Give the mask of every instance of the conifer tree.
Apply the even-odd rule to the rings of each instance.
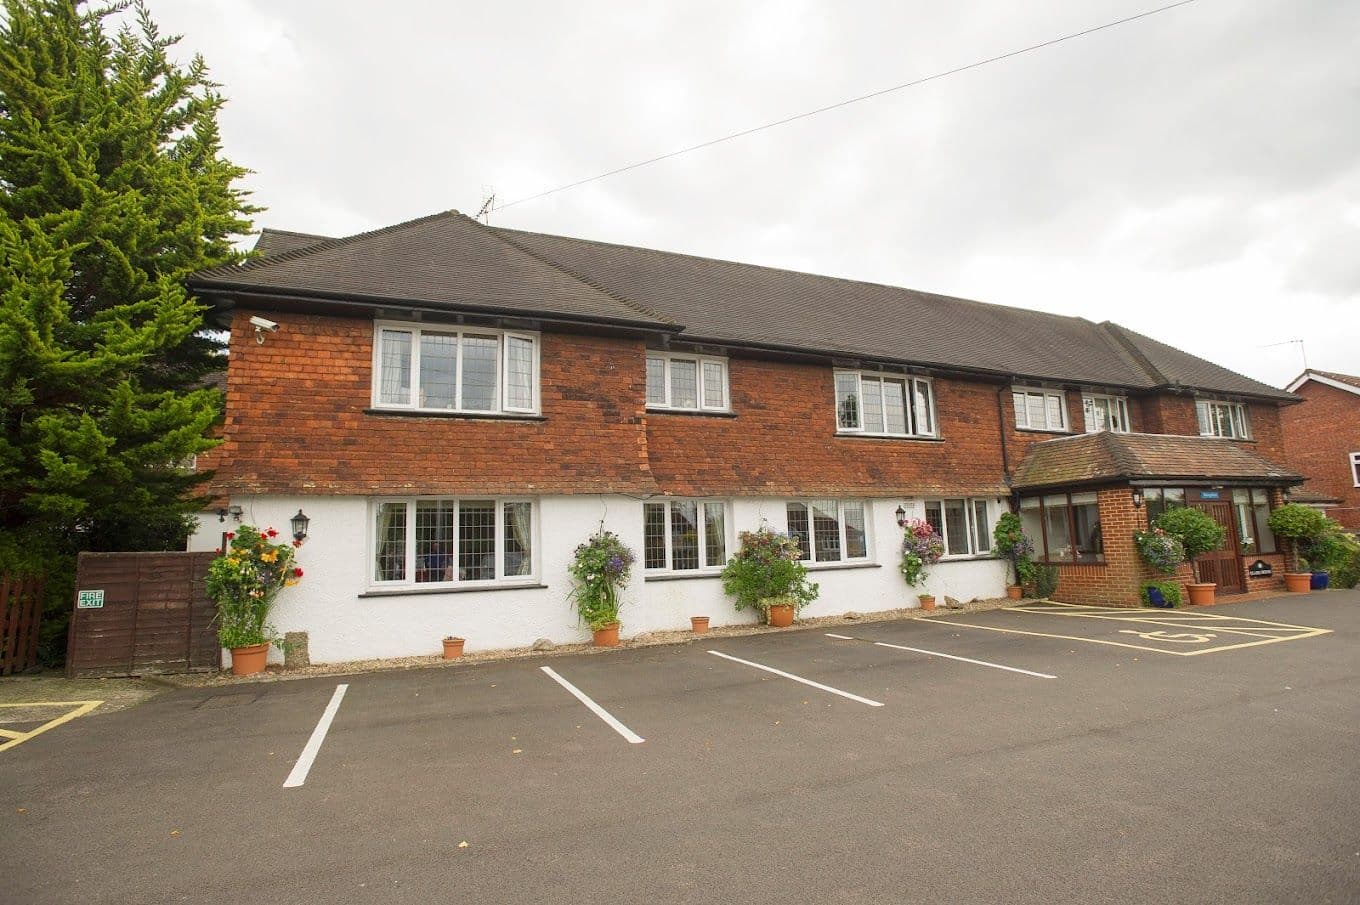
[[[204,310],[184,287],[187,274],[238,259],[230,237],[248,232],[254,208],[238,184],[247,171],[224,158],[216,119],[224,101],[200,56],[183,66],[171,57],[179,38],[162,36],[141,1],[91,9],[76,0],[5,0],[0,21],[0,571],[25,551],[64,555],[87,549],[163,549],[182,545],[198,476],[185,465],[213,444],[206,434],[221,410],[220,392],[204,387],[205,376],[223,366],[222,341],[204,327]]]

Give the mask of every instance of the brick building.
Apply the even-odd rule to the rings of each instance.
[[[1308,479],[1301,491],[1292,495],[1292,499],[1320,506],[1331,517],[1353,530],[1360,530],[1360,376],[1321,371],[1307,370],[1291,383],[1287,389],[1302,398],[1302,402],[1281,412],[1285,446],[1285,462]]]
[[[470,650],[585,637],[568,604],[567,565],[575,546],[601,525],[618,533],[639,555],[622,614],[625,634],[682,627],[693,614],[740,622],[716,575],[743,531],[765,524],[797,536],[822,594],[809,615],[914,606],[916,592],[898,574],[902,518],[926,518],[945,538],[947,557],[931,569],[924,589],[964,599],[1000,595],[1007,570],[991,553],[991,531],[999,514],[1016,507],[1033,527],[1044,557],[1060,565],[1062,597],[1136,604],[1142,574],[1128,556],[1130,533],[1162,505],[1199,505],[1233,527],[1234,547],[1212,564],[1225,593],[1248,588],[1250,567],[1275,553],[1258,524],[1298,477],[1282,467],[1281,408],[1297,398],[1118,326],[872,284],[650,250],[488,227],[452,211],[343,239],[265,230],[251,263],[199,273],[190,284],[232,334],[222,445],[202,459],[225,506],[254,524],[281,526],[300,508],[311,518],[306,581],[279,600],[278,629],[309,631],[316,660],[426,653],[447,633],[465,635]],[[192,548],[215,548],[231,517],[205,512]]]

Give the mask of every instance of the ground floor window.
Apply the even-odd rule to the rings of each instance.
[[[805,562],[822,563],[866,560],[868,556],[866,521],[866,505],[863,501],[807,500],[788,502],[786,508],[788,534],[798,542]]]
[[[952,499],[926,500],[925,505],[925,517],[944,541],[946,556],[978,555],[990,552],[992,540],[986,499]]]
[[[498,499],[408,498],[375,501],[371,520],[373,560],[372,583],[380,585],[408,583],[428,585],[521,580],[533,575],[533,525],[535,504],[528,500]]]
[[[682,572],[723,568],[726,561],[726,531],[725,504],[719,501],[670,500],[662,502],[648,502],[644,504],[644,566],[646,570]]]
[[[1186,496],[1184,488],[1146,488],[1144,492],[1144,497],[1149,523],[1153,522],[1161,515],[1170,509],[1186,506]]]
[[[1020,510],[1023,531],[1034,543],[1038,557],[1049,562],[1099,563],[1104,561],[1103,539],[1096,492],[1057,494],[1022,499]]]
[[[1242,554],[1247,555],[1274,553],[1278,550],[1275,537],[1270,529],[1267,521],[1270,513],[1269,490],[1257,488],[1240,488],[1233,490],[1233,501],[1238,523],[1238,530]]]

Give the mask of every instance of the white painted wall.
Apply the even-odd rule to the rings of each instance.
[[[308,631],[312,662],[333,662],[437,653],[444,635],[465,636],[467,651],[524,647],[543,636],[561,644],[589,640],[570,603],[567,568],[575,547],[602,524],[642,556],[642,502],[622,496],[547,496],[538,501],[537,580],[547,587],[361,598],[369,585],[368,499],[360,497],[241,496],[230,501],[244,508],[243,522],[289,534],[289,518],[301,507],[311,519],[309,537],[296,558],[306,574],[298,585],[281,591],[272,619],[276,631]],[[869,514],[870,553],[878,568],[813,569],[811,578],[820,586],[820,598],[803,611],[804,616],[836,615],[851,610],[868,613],[917,605],[916,594],[924,591],[965,600],[1004,594],[1006,564],[993,559],[945,561],[933,566],[923,588],[908,588],[898,569],[900,535],[894,512],[901,503],[912,517],[924,517],[924,504],[918,500],[871,500]],[[640,561],[623,593],[621,616],[624,637],[652,631],[688,628],[690,615],[709,615],[714,626],[755,622],[754,613],[736,611],[716,577],[646,582]],[[744,498],[731,501],[727,552],[735,550],[738,531],[755,529],[764,522],[778,530],[786,530],[783,498]],[[234,519],[219,523],[217,514],[203,514],[188,549],[211,550],[220,545],[222,531],[234,528]],[[999,499],[990,507],[993,520],[1004,508]]]

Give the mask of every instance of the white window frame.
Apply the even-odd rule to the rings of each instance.
[[[662,403],[652,402],[647,396],[644,371],[644,400],[648,410],[669,411],[730,412],[730,396],[728,359],[720,356],[690,354],[679,352],[647,351],[646,359],[664,361],[663,375],[665,399]],[[677,360],[696,363],[696,406],[680,406],[672,403],[671,363]],[[717,364],[721,369],[722,404],[718,406],[707,405],[705,400],[706,364]]]
[[[1036,386],[1012,386],[1012,405],[1017,429],[1048,432],[1070,432],[1069,419],[1064,391]],[[1045,424],[1038,426],[1030,424],[1028,398],[1031,394],[1044,397]],[[1048,425],[1048,401],[1052,398],[1057,398],[1060,415],[1060,424],[1056,427]],[[1024,395],[1026,399],[1023,422],[1020,416],[1021,412],[1014,405],[1016,395]]]
[[[878,371],[845,369],[839,368],[833,371],[833,415],[835,419],[837,433],[860,436],[881,437],[937,438],[939,433],[935,392],[932,379],[927,377]],[[886,430],[886,414],[884,418],[884,431],[868,431],[865,426],[863,399],[865,394],[863,381],[866,377],[879,381],[879,391],[882,410],[886,413],[886,396],[883,386],[885,381],[897,381],[904,383],[906,431],[892,432]],[[857,414],[858,425],[850,427],[842,427],[839,410],[840,398],[837,383],[839,378],[846,375],[853,376],[856,382]],[[916,383],[926,386],[930,431],[919,430],[919,419],[915,402]]]
[[[993,556],[990,534],[993,526],[993,500],[988,498],[966,497],[927,498],[921,503],[923,516],[930,504],[938,504],[941,512],[941,525],[940,534],[946,553],[942,556],[942,560],[957,560]],[[951,500],[960,500],[964,501],[968,539],[968,553],[949,554],[948,524],[945,515],[945,503]],[[979,552],[977,541],[976,506],[979,502],[984,506],[986,523],[985,528],[988,532],[989,542],[988,550]]]
[[[1084,428],[1086,433],[1097,433],[1103,430],[1119,433],[1131,433],[1131,427],[1127,397],[1100,393],[1082,393],[1082,400]],[[1109,404],[1116,413],[1122,425],[1120,428],[1107,427],[1103,428],[1093,427],[1087,409],[1088,402],[1093,406],[1098,401],[1103,401]]]
[[[788,504],[802,504],[807,511],[810,542],[806,557],[800,561],[813,565],[833,566],[839,564],[850,564],[867,562],[873,559],[872,513],[871,501],[855,499],[805,498],[785,499],[784,511],[785,517],[785,533],[792,534],[787,521],[788,515]],[[839,547],[842,556],[836,560],[816,560],[815,531],[813,517],[813,504],[818,502],[834,502],[836,506],[836,515],[839,533]],[[864,518],[865,554],[861,557],[848,557],[848,542],[844,510],[847,505],[857,505],[861,507]]]
[[[370,498],[367,510],[367,586],[373,590],[398,589],[420,591],[431,589],[488,588],[523,585],[532,586],[539,584],[541,549],[540,514],[541,508],[536,498],[509,496],[467,494],[454,496],[448,495],[393,496]],[[454,502],[454,539],[455,575],[457,569],[458,521],[461,504],[466,501],[495,502],[494,548],[495,578],[488,580],[458,580],[438,582],[417,582],[416,521],[416,505],[422,501]],[[380,506],[389,503],[404,503],[406,507],[405,578],[383,581],[376,579],[376,555],[377,551],[376,516]],[[509,576],[504,574],[504,547],[505,507],[506,503],[530,503],[530,574]]]
[[[1239,440],[1251,440],[1253,435],[1246,408],[1242,403],[1211,399],[1196,399],[1197,424],[1200,436]],[[1231,432],[1227,433],[1220,432],[1225,418]]]
[[[1354,486],[1360,489],[1360,452],[1352,452],[1350,455],[1350,463],[1353,474]]]
[[[722,571],[732,550],[731,507],[727,500],[710,498],[668,498],[644,500],[643,539],[643,562],[645,575],[692,575],[715,574]],[[674,569],[671,509],[674,503],[694,503],[697,508],[699,567],[695,569]],[[646,567],[646,522],[645,509],[646,505],[664,505],[665,519],[665,567]],[[703,514],[705,504],[717,504],[723,508],[723,540],[724,558],[722,562],[710,565],[707,561],[707,522]]]
[[[374,325],[372,361],[371,404],[373,408],[385,410],[480,415],[515,414],[539,414],[541,406],[541,334],[536,332],[506,330],[431,323],[413,323],[379,320]],[[457,336],[459,353],[455,361],[455,408],[418,406],[419,390],[421,335],[426,332]],[[462,406],[462,338],[464,334],[498,337],[496,370],[497,378],[495,405],[490,409],[467,409]],[[408,402],[403,403],[384,402],[381,397],[382,375],[382,339],[385,331],[411,333],[411,349]],[[509,357],[506,350],[510,338],[531,342],[532,348],[531,405],[525,407],[508,405]]]

